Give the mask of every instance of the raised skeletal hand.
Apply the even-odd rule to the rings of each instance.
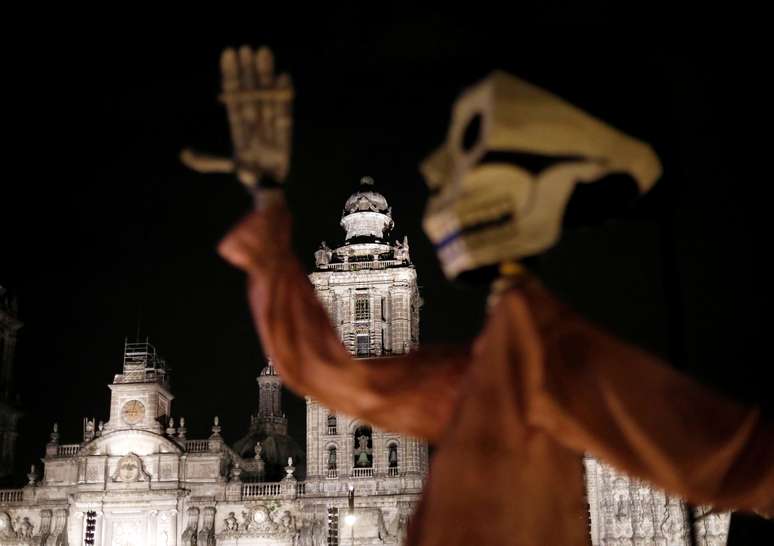
[[[186,149],[181,154],[181,160],[189,167],[200,172],[234,172],[242,183],[250,189],[255,189],[269,179],[276,183],[282,183],[288,174],[291,147],[293,87],[288,74],[275,75],[273,53],[266,47],[261,47],[255,52],[248,46],[243,46],[237,51],[232,48],[225,49],[221,57],[222,87],[221,101],[226,105],[233,148],[233,159],[224,158],[203,154]]]

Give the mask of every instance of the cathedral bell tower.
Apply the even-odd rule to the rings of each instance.
[[[255,417],[255,426],[256,430],[266,435],[276,434],[287,435],[287,419],[285,415],[282,411],[281,402],[281,389],[282,385],[281,380],[270,360],[267,365],[261,371],[257,379],[259,391],[259,406],[257,415]]]
[[[148,431],[161,434],[170,414],[171,401],[173,397],[169,390],[169,377],[165,362],[158,354],[154,346],[147,341],[133,343],[125,342],[123,365],[123,373],[115,375],[113,383],[108,386],[111,390],[110,417],[104,428],[104,433],[127,429]]]
[[[389,237],[394,226],[392,210],[384,196],[377,190],[373,178],[364,177],[356,191],[346,200],[340,222],[345,232],[344,244],[332,249],[324,241],[315,253],[316,270],[309,275],[318,297],[324,306],[344,345],[355,358],[371,359],[407,353],[417,348],[419,343],[419,312],[422,302],[418,289],[416,271],[411,261],[407,237],[393,242]],[[428,461],[427,445],[420,440],[373,428],[369,424],[333,412],[307,397],[307,471],[309,476],[333,480],[358,478],[367,479],[414,478],[422,480],[427,471]]]

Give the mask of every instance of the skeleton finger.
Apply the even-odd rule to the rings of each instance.
[[[247,140],[241,117],[241,108],[238,102],[238,96],[240,89],[239,64],[238,55],[234,49],[230,48],[224,50],[221,59],[222,85],[223,93],[221,98],[226,106],[232,142],[235,152],[237,157],[247,146]]]
[[[184,149],[179,156],[182,163],[191,169],[201,173],[229,173],[234,172],[235,167],[234,162],[230,159],[201,153],[188,149]]]

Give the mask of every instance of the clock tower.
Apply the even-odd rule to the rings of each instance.
[[[161,434],[170,414],[170,408],[173,397],[169,390],[169,379],[165,362],[157,353],[155,347],[147,341],[133,343],[125,342],[123,365],[123,373],[115,375],[113,383],[109,387],[111,391],[110,417],[104,428],[104,432],[131,429],[144,430]]]

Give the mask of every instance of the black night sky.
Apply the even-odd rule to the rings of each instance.
[[[770,389],[770,360],[756,356],[764,344],[763,285],[754,278],[763,249],[752,238],[763,231],[764,218],[753,213],[753,204],[764,202],[764,177],[747,178],[736,167],[747,124],[758,107],[752,98],[739,101],[754,86],[740,58],[752,62],[740,42],[734,49],[684,27],[673,31],[602,25],[598,17],[544,13],[528,20],[476,15],[357,16],[343,11],[299,19],[263,17],[234,24],[181,25],[177,30],[139,25],[128,31],[42,30],[8,51],[5,82],[13,97],[3,104],[7,142],[0,196],[0,283],[18,295],[22,321],[15,379],[25,417],[20,426],[18,483],[25,467],[41,458],[52,422],[59,422],[63,444],[80,442],[83,416],[107,419],[110,381],[120,370],[124,337],[148,336],[172,366],[173,416],[185,416],[191,438],[206,438],[213,415],[219,415],[228,442],[244,434],[257,403],[255,378],[264,361],[245,303],[243,277],[215,255],[216,242],[252,203],[231,177],[196,175],[179,164],[178,153],[186,146],[227,155],[230,146],[225,112],[216,100],[219,89],[218,58],[223,47],[266,44],[274,48],[279,69],[291,72],[296,88],[294,153],[287,193],[295,216],[297,251],[308,267],[318,242],[340,243],[343,233],[338,223],[342,206],[362,175],[373,176],[393,207],[397,236],[408,235],[424,296],[421,331],[423,343],[472,339],[483,321],[484,289],[464,289],[446,283],[419,223],[427,194],[416,166],[444,138],[451,105],[460,90],[500,67],[557,93],[629,133],[653,143],[665,165],[665,176],[652,193],[603,223],[567,232],[563,243],[536,261],[535,271],[570,304],[618,334],[670,359],[676,366],[739,399],[763,402]],[[288,393],[285,403],[293,435],[303,443],[304,404]]]

